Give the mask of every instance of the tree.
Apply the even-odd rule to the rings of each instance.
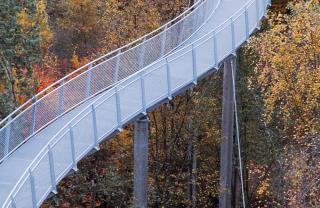
[[[21,1],[17,2],[10,0],[5,0],[0,2],[0,14],[1,18],[0,23],[0,63],[1,91],[1,99],[7,106],[1,106],[0,116],[3,117],[16,106],[32,95],[35,87],[36,83],[32,76],[32,65],[40,62],[41,54],[41,48],[45,46],[49,42],[51,37],[50,32],[46,25],[47,21],[45,10],[45,3],[43,0]]]
[[[256,96],[262,107],[260,114],[260,123],[264,126],[267,143],[277,150],[272,156],[269,164],[257,163],[257,159],[252,161],[255,167],[250,170],[249,180],[258,177],[263,178],[256,192],[259,201],[270,206],[314,207],[314,205],[319,203],[314,196],[317,192],[313,185],[315,178],[314,173],[318,171],[314,165],[318,160],[318,156],[311,152],[319,146],[311,147],[317,139],[320,131],[320,123],[318,117],[320,117],[320,82],[320,64],[319,60],[320,44],[319,40],[320,28],[320,22],[319,15],[320,9],[318,1],[310,0],[289,4],[288,10],[290,11],[287,15],[279,14],[270,18],[267,30],[252,38],[246,48],[247,56],[253,56],[252,64],[255,68],[248,80],[249,88]],[[301,162],[304,157],[307,163]],[[260,166],[258,171],[252,172]]]
[[[56,18],[55,36],[56,35],[53,48],[55,52],[61,59],[66,58],[70,60],[74,52],[79,58],[86,57],[92,54],[101,44],[101,39],[104,37],[102,32],[104,28],[101,24],[101,16],[99,0],[92,1],[90,0],[69,0],[67,1],[61,2],[54,6],[59,14],[61,15]],[[54,15],[54,12],[49,13]]]
[[[106,31],[105,42],[108,47],[114,49],[119,47],[140,37],[144,34],[153,30],[159,27],[161,23],[160,14],[157,9],[155,5],[154,1],[135,0],[130,1],[126,0],[111,0],[105,2],[105,12],[103,15],[103,21]]]

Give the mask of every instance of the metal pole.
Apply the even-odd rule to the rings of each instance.
[[[35,132],[36,128],[36,118],[37,112],[36,114],[37,107],[36,109],[37,105],[37,97],[34,97],[33,101],[32,114],[32,119],[31,130],[31,134],[33,134]]]
[[[260,30],[260,9],[259,0],[256,0],[256,8],[257,12],[256,10],[257,18],[257,22],[256,29],[259,30]]]
[[[78,171],[77,164],[75,149],[75,141],[73,131],[71,124],[69,124],[70,141],[71,149],[71,153],[73,165],[72,169],[75,171]]]
[[[146,99],[145,83],[144,78],[143,72],[142,71],[140,75],[141,85],[141,90],[142,106],[142,111],[144,112],[141,112],[145,115],[147,114]]]
[[[230,18],[231,29],[232,39],[232,53],[235,53],[236,48],[235,37],[235,31],[233,18]]]
[[[170,67],[168,59],[166,57],[166,65],[167,77],[167,81],[168,95],[168,99],[171,100],[172,100],[171,84],[171,78]]]
[[[192,55],[193,71],[193,82],[196,86],[197,82],[197,70],[196,66],[197,68],[196,57],[196,53],[194,45],[192,43]]]
[[[165,53],[166,40],[167,36],[167,25],[166,25],[163,32],[163,36],[161,42],[161,58]]]
[[[120,62],[121,56],[121,50],[119,50],[117,56],[115,69],[115,73],[114,82],[116,83],[119,79]]]
[[[148,133],[149,135],[148,126],[148,116],[144,116],[135,122],[134,139],[134,208],[147,208],[147,184],[148,164]]]
[[[182,23],[182,25],[180,29],[179,40],[178,39],[179,43],[180,44],[181,44],[183,40],[184,36],[184,29],[185,25],[184,27],[185,23],[185,19],[184,21],[182,21],[181,25]]]
[[[97,151],[98,150],[100,149],[98,139],[97,121],[96,118],[96,111],[94,106],[92,103],[91,108],[92,115],[93,125],[93,131],[94,143],[94,147]]]
[[[11,128],[12,122],[11,124],[12,117],[9,117],[9,118],[7,122],[9,123],[6,128],[6,134],[5,145],[4,149],[5,147],[4,156],[5,156],[9,153],[10,147],[10,142],[11,132]]]
[[[218,53],[217,47],[217,43],[216,34],[214,30],[213,32],[213,42],[214,46],[213,44],[214,50],[214,65],[217,69],[218,67],[218,63],[219,65],[218,60],[218,56],[217,52]]]
[[[144,67],[145,61],[145,47],[146,37],[145,37],[142,42],[140,56],[140,60],[139,69],[142,69]]]
[[[54,160],[52,150],[50,146],[48,146],[48,150],[49,162],[50,172],[51,182],[52,190],[51,192],[55,194],[57,194],[56,183],[55,171],[54,164]]]
[[[250,35],[249,32],[249,23],[248,10],[246,6],[245,8],[245,20],[246,34],[246,41],[248,39]]]
[[[10,196],[11,200],[11,206],[12,208],[16,208],[16,204],[15,200],[12,195]]]
[[[232,194],[231,189],[232,191],[232,177],[233,165],[232,161],[233,151],[233,134],[234,112],[234,107],[232,77],[232,71],[231,73],[232,67],[231,62],[235,61],[235,57],[231,57],[224,62],[223,90],[223,95],[222,126],[222,135],[220,147],[220,189],[219,208],[231,208]]]
[[[91,91],[91,86],[92,72],[91,67],[92,69],[92,65],[90,65],[87,73],[86,88],[86,97],[87,99],[90,95]]]
[[[122,123],[121,112],[120,97],[117,85],[115,88],[115,94],[116,104],[117,118],[118,130],[121,131],[122,129]]]
[[[36,208],[37,208],[36,192],[35,186],[35,182],[33,174],[31,170],[29,168],[29,178],[30,182],[31,192],[33,207]]]
[[[61,84],[60,91],[59,89],[58,102],[58,116],[61,115],[63,109],[63,105],[64,89],[64,85],[65,81],[63,80]]]

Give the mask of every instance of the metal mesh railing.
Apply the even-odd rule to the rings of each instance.
[[[109,88],[118,81],[127,77],[152,63],[161,57],[175,49],[184,42],[203,25],[218,0],[205,0],[203,1],[198,1],[191,7],[169,23],[137,40],[98,59],[78,69],[45,89],[17,109],[6,118],[0,122],[0,162],[2,162],[8,155],[14,151],[29,138],[50,123],[73,108],[91,98],[97,94]]]
[[[112,88],[109,94],[101,97],[89,105],[75,116],[58,131],[33,159],[6,198],[3,207],[38,207],[50,192],[55,192],[57,183],[72,169],[76,170],[77,162],[99,144],[104,138],[123,126],[132,119],[158,103],[182,91],[187,86],[191,86],[202,76],[215,67],[227,57],[238,49],[249,36],[259,25],[259,21],[265,13],[269,0],[250,0],[227,20],[221,23],[220,26],[210,31],[192,43],[163,58],[159,59],[157,63],[150,65],[143,70],[133,75],[130,79],[126,79]],[[109,122],[101,122],[107,119]],[[208,53],[210,58],[205,57]]]

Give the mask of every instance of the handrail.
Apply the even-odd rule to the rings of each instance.
[[[199,10],[199,8],[204,8],[207,4],[208,0],[205,1],[197,1],[194,5],[172,20],[161,27],[124,46],[101,57],[83,66],[47,87],[25,103],[0,122],[0,126],[4,124],[4,125],[0,130],[0,163],[9,155],[14,151],[24,142],[33,135],[41,130],[52,121],[58,118],[76,106],[90,99],[94,95],[89,93],[90,96],[80,100],[73,104],[61,113],[59,112],[49,121],[38,121],[42,126],[37,125],[37,105],[41,106],[41,102],[50,95],[52,98],[58,90],[63,91],[64,87],[69,85],[71,80],[79,79],[80,75],[83,77],[85,76],[89,76],[89,72],[95,69],[104,64],[108,64],[108,62],[113,62],[115,58],[123,56],[138,48],[151,43],[158,37],[162,37],[162,35],[173,28],[179,28],[179,24],[183,23],[185,19],[195,13],[194,11]],[[11,130],[10,126],[19,118],[23,116],[28,116],[28,119],[32,119],[35,124],[28,124],[31,126],[29,130],[22,130],[28,133],[21,133],[17,137],[22,137],[24,138],[19,138],[13,143],[19,143],[13,147],[9,146],[11,141],[4,137],[11,137]],[[109,88],[115,84],[111,82],[107,88]],[[154,33],[156,35],[146,39],[146,38]],[[4,147],[1,155],[1,143]],[[30,118],[30,114],[34,114],[34,118]],[[164,29],[161,33],[156,33],[162,29]],[[63,100],[58,103],[63,105]],[[26,137],[20,135],[22,134],[27,134]],[[121,80],[117,78],[114,82]],[[7,132],[9,128],[9,133],[3,132],[6,130]],[[105,58],[110,56],[110,58],[103,60]],[[122,51],[126,48],[129,48],[125,51]],[[203,24],[198,25],[200,28]],[[4,138],[1,141],[1,136]],[[167,53],[171,52],[170,49]],[[68,78],[72,78],[69,81]],[[19,124],[19,121],[15,122]]]
[[[113,89],[113,93],[106,98],[101,98],[91,103],[86,108],[81,111],[71,120],[60,129],[50,140],[45,147],[41,149],[41,150],[26,169],[11,191],[3,206],[3,207],[10,206],[9,202],[13,203],[15,195],[20,189],[25,181],[31,176],[32,172],[37,166],[41,160],[38,158],[44,157],[45,154],[49,154],[54,145],[58,143],[68,132],[84,118],[91,113],[103,103],[111,97],[117,94],[122,89],[116,89],[120,86],[119,82]],[[233,14],[228,20],[223,22],[217,27],[191,43],[172,53],[169,56],[162,58],[162,61],[166,60],[165,66],[174,60],[168,60],[173,56],[182,52],[185,54],[192,52],[192,64],[195,58],[194,55],[194,51],[203,44],[207,41],[205,40],[214,39],[216,35],[231,24],[232,25],[234,20],[244,14],[245,14],[246,19],[248,14],[248,7],[252,6],[255,2],[257,6],[259,1],[264,3],[263,13],[269,4],[269,0],[251,0]],[[136,73],[136,80],[130,81],[133,82],[139,79],[143,81],[143,77],[147,74],[143,74],[146,70],[156,65],[159,61],[157,63],[153,63],[142,70]],[[234,43],[231,50],[221,58],[222,60],[236,49],[244,40],[240,40],[239,43]],[[249,24],[246,20],[245,27],[250,30],[245,32],[251,34],[254,28],[249,28],[248,25]],[[232,39],[234,39],[236,34],[232,29],[231,32]],[[257,25],[261,17],[259,13],[257,16]],[[193,73],[193,79],[197,79],[198,75],[195,73]],[[54,190],[55,184],[48,190]],[[202,42],[196,46],[195,43],[200,43],[198,42]],[[119,125],[123,125],[127,122],[124,122]],[[146,93],[142,89],[142,93]],[[180,58],[180,56],[175,58],[176,59]],[[122,86],[123,89],[127,86]],[[215,44],[214,47],[218,47]],[[215,54],[216,57],[219,54]],[[219,64],[214,62],[213,64]],[[197,70],[194,67],[193,70]],[[59,178],[58,181],[62,178]],[[153,69],[155,70],[159,68]]]
[[[0,122],[0,126],[11,117],[29,103],[33,101],[34,99],[42,94],[45,94],[48,90],[56,85],[60,84],[63,80],[65,80],[73,75],[86,67],[88,67],[98,61],[104,58],[113,54],[117,53],[123,49],[135,44],[136,43],[153,34],[163,29],[180,18],[200,4],[200,3],[204,1],[196,1],[194,4],[182,13],[177,16],[173,19],[156,29],[146,34],[131,42],[104,55],[99,57],[92,61],[86,64],[71,72],[65,76],[51,84],[44,89],[39,92],[31,98],[17,108],[11,113],[3,119]]]

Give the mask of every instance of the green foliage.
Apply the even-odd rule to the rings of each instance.
[[[33,63],[39,62],[40,58],[40,26],[33,20],[37,14],[37,1],[20,1],[18,2],[10,0],[5,0],[0,2],[0,77],[1,81],[0,88],[2,92],[1,98],[6,104],[5,109],[11,109],[15,106],[25,97],[29,97],[33,93],[34,87],[32,79],[32,72],[31,67]],[[6,116],[7,112],[2,107],[0,110],[0,117]]]

